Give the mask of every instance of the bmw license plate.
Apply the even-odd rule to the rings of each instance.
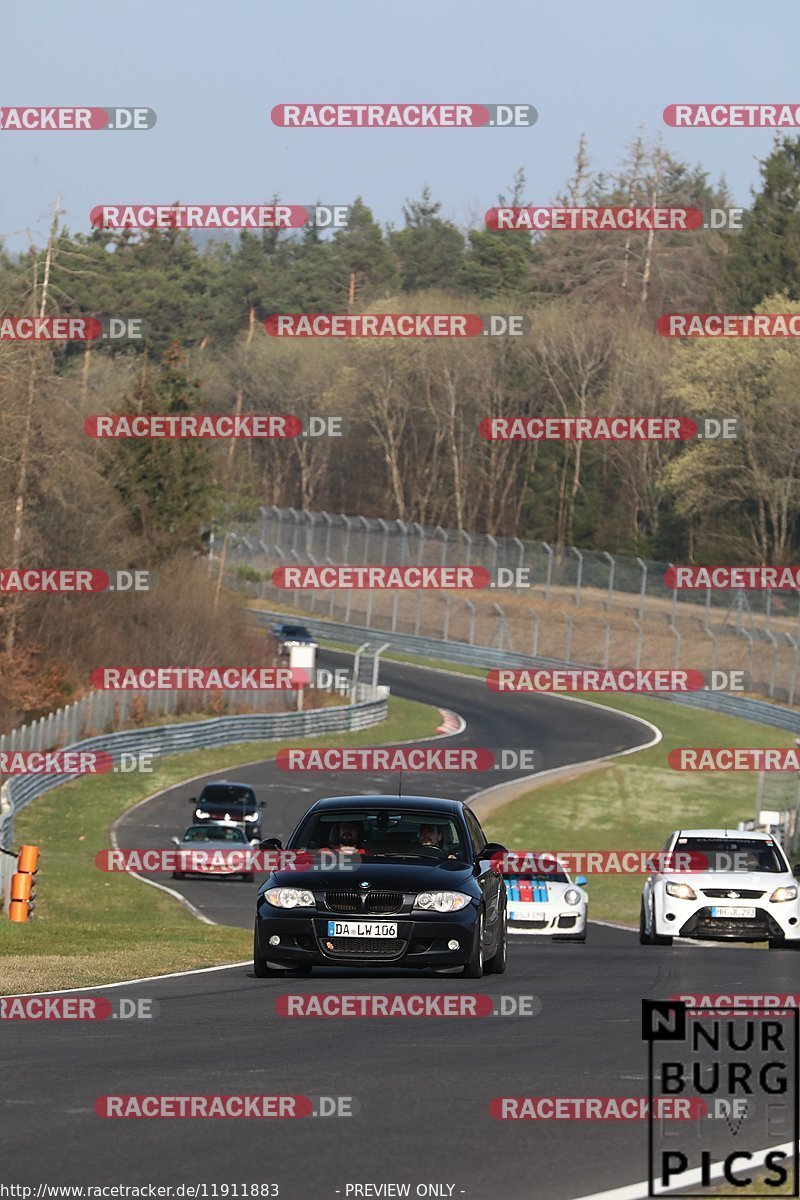
[[[381,922],[339,921],[329,920],[327,927],[327,933],[329,937],[388,938],[397,938],[397,922]]]
[[[713,906],[711,910],[712,917],[728,918],[753,918],[757,915],[755,907],[745,907]]]

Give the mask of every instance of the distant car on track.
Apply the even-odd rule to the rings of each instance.
[[[304,646],[317,649],[318,644],[311,632],[303,625],[280,623],[273,626],[273,634],[277,643],[277,651],[279,655],[288,655],[292,647]]]
[[[194,805],[193,820],[194,824],[217,824],[240,827],[250,839],[261,840],[261,811],[265,806],[263,801],[257,801],[253,788],[248,784],[224,780],[216,780],[205,785],[198,798],[192,797],[189,802]]]
[[[675,870],[662,869],[648,876],[643,889],[640,914],[640,943],[648,945],[672,945],[673,937],[725,941],[767,941],[771,949],[800,947],[800,903],[797,879],[780,845],[771,834],[760,831],[730,831],[722,829],[685,829],[672,832],[661,853],[675,856]],[[687,855],[683,864],[676,856]]]
[[[559,863],[560,869],[504,874],[504,882],[507,894],[509,930],[514,933],[545,936],[554,940],[567,940],[582,943],[586,941],[588,902],[588,895],[582,888],[587,882],[586,877],[581,875],[572,880],[567,870]]]
[[[504,847],[488,842],[475,815],[458,801],[427,797],[360,796],[321,799],[311,806],[287,841],[286,850],[338,850],[340,865],[303,871],[278,870],[271,873],[258,891],[254,935],[254,972],[258,978],[279,975],[292,968],[308,973],[314,965],[369,968],[389,966],[444,969],[460,967],[462,975],[477,979],[486,972],[501,973],[506,969],[507,937],[506,892],[500,875],[493,869],[492,856],[506,851]],[[283,849],[278,838],[261,842],[263,849]]]
[[[252,882],[254,877],[247,858],[258,843],[250,840],[240,828],[205,824],[189,826],[181,838],[173,837],[172,841],[185,856],[181,864],[185,869],[172,871],[173,879],[180,880],[189,875],[207,875],[223,877],[238,875],[246,882]]]

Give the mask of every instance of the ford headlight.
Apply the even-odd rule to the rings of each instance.
[[[432,891],[418,894],[414,906],[416,908],[444,913],[456,912],[464,908],[470,903],[471,897],[463,893],[448,891]]]
[[[581,896],[579,891],[574,888],[568,888],[564,894],[564,901],[568,904],[573,906],[578,905],[581,901]]]
[[[279,908],[288,909],[299,907],[315,907],[315,899],[313,893],[306,889],[287,887],[275,887],[267,890],[264,894],[264,898],[272,905]]]
[[[667,881],[665,887],[666,893],[671,896],[685,900],[696,900],[697,896],[693,888],[686,883],[679,883],[672,881]]]
[[[777,887],[770,897],[770,902],[783,902],[797,899],[798,889],[796,885]]]

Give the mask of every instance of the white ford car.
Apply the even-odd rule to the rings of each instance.
[[[643,889],[640,916],[640,943],[648,945],[671,945],[674,937],[711,940],[767,941],[771,949],[800,947],[800,904],[798,882],[781,846],[768,833],[756,831],[734,832],[719,829],[675,830],[666,842],[662,853],[672,856],[674,871],[665,862],[659,871],[648,876]]]
[[[508,928],[511,933],[542,935],[555,939],[582,942],[586,941],[588,897],[582,886],[588,881],[582,874],[573,882],[568,872],[560,864],[560,869],[504,875],[507,898]]]

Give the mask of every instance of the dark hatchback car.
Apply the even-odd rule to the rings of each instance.
[[[281,623],[273,626],[273,635],[277,642],[277,651],[279,655],[287,655],[293,647],[301,646],[316,647],[318,643],[307,627],[300,625]]]
[[[206,784],[198,797],[191,797],[190,802],[194,806],[193,815],[193,825],[220,824],[239,827],[246,833],[248,840],[260,839],[262,835],[261,824],[261,811],[264,807],[264,802],[258,802],[251,786],[246,784],[222,780]]]
[[[507,943],[506,889],[501,875],[492,869],[491,857],[505,848],[487,840],[475,815],[460,802],[429,797],[358,796],[320,799],[307,812],[287,841],[285,849],[309,851],[313,866],[305,870],[278,870],[270,874],[258,891],[254,937],[254,973],[260,978],[284,974],[287,969],[307,974],[313,966],[436,968],[462,968],[461,974],[476,979],[484,973],[506,971]],[[261,842],[262,850],[284,849],[277,838]]]

